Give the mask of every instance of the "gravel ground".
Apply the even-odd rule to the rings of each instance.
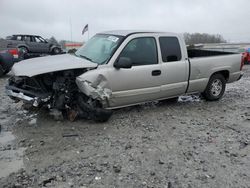
[[[224,97],[218,102],[207,102],[195,96],[189,97],[181,97],[178,103],[154,103],[131,107],[115,111],[110,120],[105,123],[96,123],[91,121],[81,120],[76,122],[60,121],[53,120],[45,110],[29,112],[24,110],[20,103],[14,103],[4,94],[4,86],[8,77],[0,78],[0,122],[2,129],[0,140],[0,187],[80,187],[84,188],[111,187],[164,187],[168,188],[183,187],[209,187],[213,188],[220,187],[250,187],[250,66],[245,66],[245,76],[239,81],[228,85]],[[17,139],[12,138],[12,132]]]

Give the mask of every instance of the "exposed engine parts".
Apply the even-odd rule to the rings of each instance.
[[[11,88],[12,95],[16,98],[21,99],[28,103],[32,103],[32,105],[37,107],[47,105],[48,108],[55,112],[56,111],[57,116],[61,113],[65,116],[71,121],[73,121],[78,118],[91,119],[98,121],[106,121],[110,117],[112,112],[110,110],[106,110],[102,108],[102,102],[100,102],[101,97],[95,97],[91,98],[85,94],[80,91],[76,83],[76,77],[84,73],[85,70],[78,70],[70,70],[51,73],[44,75],[38,75],[34,77],[13,77],[9,79],[9,85],[6,86],[7,92]],[[99,87],[99,93],[101,90]],[[93,88],[90,92],[92,91],[94,92]],[[50,113],[53,115],[54,113]]]

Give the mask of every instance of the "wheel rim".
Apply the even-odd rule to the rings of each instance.
[[[22,47],[18,49],[20,50],[18,51],[20,51],[24,54],[28,53],[27,52],[27,49]]]
[[[57,49],[54,49],[54,53],[57,54],[59,53],[59,49],[55,48]]]
[[[212,82],[211,87],[212,85],[211,90],[211,94],[216,97],[220,95],[222,91],[223,88],[222,81],[218,79],[216,79]]]

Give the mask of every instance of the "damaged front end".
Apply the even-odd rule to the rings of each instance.
[[[10,78],[6,87],[6,92],[13,100],[18,101],[22,101],[36,107],[46,106],[50,109],[59,111],[65,116],[72,121],[78,118],[93,119],[99,121],[105,121],[111,116],[111,111],[103,109],[102,99],[107,98],[109,94],[108,90],[102,91],[100,87],[96,94],[94,90],[87,84],[85,88],[86,93],[81,91],[81,88],[79,92],[77,81],[76,83],[76,78],[81,75],[87,71],[87,69],[77,69],[75,70],[67,70],[39,75],[31,77],[19,76],[15,76]],[[98,93],[101,94],[98,98]]]
[[[108,105],[109,98],[111,97],[112,93],[112,91],[108,84],[107,80],[104,76],[100,74],[101,75],[95,75],[92,77],[87,78],[89,79],[84,78],[87,76],[83,75],[79,76],[76,80],[76,83],[80,91],[92,99],[100,101],[103,107],[107,107]]]
[[[38,80],[34,78],[24,77],[12,77],[8,80],[8,84],[6,86],[6,92],[9,97],[17,102],[21,100],[25,103],[28,103],[36,107],[38,107],[41,103],[45,103],[50,100],[51,96],[52,93],[44,88],[41,84],[39,84]]]

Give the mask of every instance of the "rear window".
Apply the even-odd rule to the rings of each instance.
[[[15,40],[17,38],[14,36],[7,36],[6,39],[9,40]]]
[[[161,50],[162,58],[163,62],[167,62],[180,61],[181,59],[181,50],[179,42],[177,37],[160,37],[159,39]]]

